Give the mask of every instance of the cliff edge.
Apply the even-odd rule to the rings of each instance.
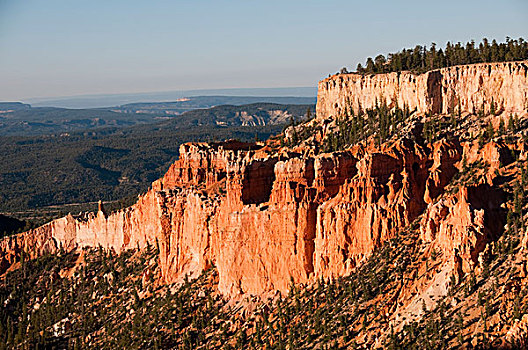
[[[109,214],[100,209],[96,214],[64,217],[33,230],[0,240],[0,275],[14,267],[23,252],[31,258],[58,251],[100,246],[118,252],[157,243],[160,250],[160,279],[167,283],[181,281],[186,276],[197,277],[206,267],[215,266],[219,277],[218,288],[225,295],[250,294],[257,295],[276,290],[287,291],[292,283],[309,283],[317,279],[348,275],[357,269],[374,251],[417,220],[421,220],[422,239],[442,248],[445,264],[458,263],[450,269],[461,274],[471,271],[478,261],[478,255],[504,231],[505,213],[501,207],[506,198],[493,182],[497,175],[491,169],[483,182],[459,185],[455,196],[447,194],[445,188],[458,176],[469,160],[505,164],[509,148],[503,143],[489,142],[484,148],[476,147],[473,142],[455,137],[428,143],[419,138],[405,137],[380,145],[366,143],[338,152],[316,154],[309,149],[279,148],[273,142],[255,144],[232,141],[217,143],[191,143],[180,146],[180,159],[131,207]],[[466,111],[489,107],[492,100],[498,111],[524,113],[528,105],[528,67],[525,61],[451,67],[416,76],[408,72],[362,76],[353,74],[337,75],[319,82],[316,122],[322,123],[338,114],[347,106],[358,111],[374,106],[383,98],[389,107],[407,105],[417,115],[424,113],[451,113],[459,107]],[[413,126],[413,134],[420,133],[420,123]]]
[[[482,110],[489,113],[494,103],[495,112],[524,113],[528,108],[528,61],[519,61],[515,62],[484,63],[456,66],[438,69],[421,74],[417,74],[407,71],[382,74],[337,74],[318,82],[317,115],[321,121],[331,116],[337,117],[346,113],[345,108],[351,106],[356,113],[366,109],[373,108],[384,100],[391,108],[397,105],[401,108],[405,106],[419,113],[442,114],[461,113],[465,112],[475,114]]]

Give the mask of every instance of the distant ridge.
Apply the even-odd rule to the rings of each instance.
[[[0,111],[4,111],[13,110],[11,111],[17,110],[19,110],[28,109],[32,107],[28,104],[26,104],[19,102],[0,102]]]
[[[239,106],[252,104],[267,103],[283,105],[315,105],[316,101],[316,97],[297,97],[289,96],[281,97],[266,96],[268,97],[259,96],[197,96],[195,97],[181,98],[176,101],[164,102],[143,102],[127,104],[111,108],[111,110],[115,111],[131,113],[153,113],[174,115],[175,114],[180,114],[187,111],[199,109],[205,109],[225,105]]]
[[[297,87],[275,88],[246,88],[224,89],[186,90],[147,93],[115,94],[82,95],[76,96],[49,98],[30,98],[23,100],[35,107],[51,107],[74,108],[100,108],[116,106],[132,103],[145,102],[158,102],[175,101],[185,97],[208,96],[238,96],[257,97],[261,96],[272,97],[315,97],[317,93],[317,87]],[[272,103],[276,101],[255,101],[258,102],[268,102]]]

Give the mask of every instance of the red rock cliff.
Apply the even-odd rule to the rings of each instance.
[[[496,104],[496,112],[504,111],[514,113],[524,113],[528,108],[528,60],[519,62],[489,63],[465,65],[444,68],[420,74],[414,74],[408,71],[374,75],[346,74],[340,74],[332,76],[319,82],[317,102],[317,117],[323,119],[333,116],[338,117],[344,110],[345,106],[350,105],[356,112],[360,109],[373,108],[383,98],[391,108],[397,103],[401,107],[406,105],[412,110],[416,109],[419,113],[442,113],[446,114],[456,111],[460,108],[461,112],[474,113],[482,108],[489,112],[492,102]]]
[[[274,290],[287,291],[292,278],[295,282],[307,282],[314,278],[343,275],[351,272],[378,247],[407,226],[422,214],[422,241],[431,242],[449,256],[457,249],[463,258],[464,269],[468,269],[488,241],[501,234],[501,193],[494,194],[492,202],[481,198],[493,181],[493,172],[488,172],[488,182],[461,189],[458,194],[446,195],[444,188],[458,172],[463,157],[470,162],[487,156],[492,170],[505,160],[506,154],[497,143],[489,143],[478,155],[475,144],[461,144],[456,141],[440,141],[426,147],[406,138],[380,147],[355,147],[349,150],[314,156],[282,150],[277,153],[262,145],[236,142],[183,144],[180,148],[180,158],[133,206],[109,215],[102,211],[82,218],[67,216],[25,233],[3,239],[0,243],[0,275],[18,260],[23,250],[33,257],[62,248],[68,250],[88,246],[100,246],[117,251],[158,243],[160,250],[161,280],[174,283],[187,275],[195,276],[213,263],[219,272],[219,291],[229,295],[241,293],[259,294]],[[417,77],[409,73],[379,75],[372,77],[341,75],[321,81],[319,91],[318,118],[324,118],[339,110],[348,97],[365,107],[372,105],[378,95],[420,110],[443,111],[460,97],[463,108],[472,108],[494,91],[495,102],[507,111],[526,107],[526,62],[449,67]]]
[[[455,143],[441,143],[429,151],[410,141],[398,143],[369,153],[359,149],[310,157],[297,154],[274,155],[256,145],[234,143],[181,145],[181,157],[169,170],[135,205],[107,216],[102,211],[83,219],[70,216],[56,220],[40,228],[3,240],[0,245],[0,255],[10,264],[14,262],[21,251],[27,251],[33,256],[55,251],[62,245],[64,249],[87,246],[101,246],[118,251],[157,242],[160,247],[162,278],[168,282],[178,281],[186,274],[196,275],[212,263],[218,268],[220,290],[226,294],[247,293],[256,294],[276,289],[287,290],[292,277],[297,282],[306,282],[313,276],[332,276],[348,273],[377,247],[416,217],[426,206],[425,195],[438,192],[436,188],[448,181],[452,173],[448,171],[438,174],[434,169],[448,167],[460,158],[461,146]]]

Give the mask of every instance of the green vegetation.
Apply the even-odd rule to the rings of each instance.
[[[458,121],[455,116],[448,117],[435,115],[436,116],[427,115],[423,125],[422,134],[423,139],[428,143],[433,143],[444,138],[448,137],[450,128],[452,133],[457,127]]]
[[[509,195],[504,207],[507,225],[489,215],[484,219],[499,224],[500,228],[467,274],[456,283],[453,276],[446,295],[432,295],[428,303],[417,294],[437,282],[436,278],[453,258],[438,246],[422,241],[419,217],[363,260],[349,276],[318,280],[308,285],[291,285],[289,293],[264,299],[225,300],[217,290],[218,276],[214,266],[197,278],[173,285],[159,285],[159,248],[157,244],[119,254],[99,248],[30,259],[23,253],[16,268],[0,278],[0,350],[9,348],[114,349],[118,348],[231,349],[341,349],[380,347],[390,349],[445,349],[457,347],[492,348],[527,348],[527,335],[510,344],[503,342],[507,331],[528,312],[528,292],[519,276],[524,257],[520,242],[526,230],[528,163],[517,159],[522,123],[515,114],[497,128],[482,120],[488,111],[478,111],[479,118],[463,120],[460,116],[426,116],[423,125],[406,106],[389,109],[381,97],[375,108],[355,113],[348,107],[335,121],[318,151],[338,151],[372,138],[379,145],[410,130],[406,125],[413,123],[419,144],[427,145],[464,129],[462,122],[475,122],[481,144],[496,138],[516,144],[511,159],[502,156],[493,184]],[[281,110],[290,119],[291,139],[281,139],[282,145],[297,146],[323,130],[318,124],[299,124],[294,115],[311,117],[311,110],[303,106],[282,108],[268,103],[243,107],[222,106],[207,110],[197,110],[163,122],[123,129],[101,129],[63,136],[7,137],[0,139],[0,179],[4,187],[0,197],[2,209],[38,207],[50,204],[126,198],[109,206],[109,210],[127,205],[155,179],[161,175],[178,154],[178,146],[185,141],[210,141],[234,138],[244,140],[265,139],[280,129],[285,118],[274,120],[270,111]],[[488,196],[495,191],[486,184],[490,165],[480,160],[468,165],[464,157],[461,169],[446,188],[447,196],[463,187],[482,186]],[[11,232],[21,229],[22,223],[0,217]],[[520,39],[513,42],[511,52],[527,45]],[[473,51],[461,47],[471,60]],[[495,105],[492,101],[489,114],[496,114]],[[249,119],[240,112],[245,112],[255,118]],[[431,69],[424,65],[413,69]],[[480,210],[476,201],[472,210]],[[427,61],[428,50],[421,59]]]
[[[314,123],[300,123],[292,119],[285,129],[289,129],[287,138],[284,133],[281,136],[281,146],[293,147],[297,146],[304,142],[308,142],[307,146],[313,146],[321,152],[330,152],[343,150],[365,140],[374,135],[377,144],[380,145],[395,135],[401,135],[405,122],[408,122],[411,112],[407,106],[403,106],[403,110],[399,106],[389,109],[385,100],[381,97],[375,107],[371,109],[361,110],[359,113],[355,113],[349,102],[344,109],[344,112],[334,120],[335,125],[327,130],[327,134],[322,143],[318,144],[313,138],[315,134],[322,135],[323,128],[320,124]]]
[[[464,45],[459,42],[455,44],[448,42],[444,49],[438,49],[433,42],[428,49],[424,46],[417,45],[414,49],[404,49],[400,52],[388,54],[387,58],[383,55],[379,55],[374,59],[368,58],[364,67],[360,64],[357,65],[357,73],[368,74],[394,72],[409,70],[420,73],[434,69],[466,64],[494,62],[499,62],[523,60],[528,59],[528,43],[522,38],[515,40],[506,37],[506,43],[499,43],[495,40],[489,41],[485,38],[477,45],[473,40]]]
[[[0,214],[0,238],[16,232],[22,232],[22,230],[27,229],[25,228],[29,229],[32,227],[27,227],[24,221],[23,221]]]
[[[139,124],[152,123],[157,121],[155,115],[138,113],[130,114],[120,113],[102,109],[68,109],[49,107],[38,107],[34,108],[27,105],[21,105],[15,109],[13,106],[6,107],[7,103],[0,104],[0,111],[7,111],[0,114],[0,136],[24,136],[74,132],[92,128],[109,127],[125,127]]]
[[[247,100],[252,101],[258,98],[243,97],[235,98],[213,98],[205,97],[202,104],[197,101],[186,107],[172,107],[173,104],[180,104],[186,102],[132,104],[108,109],[69,109],[49,107],[32,107],[28,105],[19,103],[0,103],[0,136],[30,136],[52,134],[64,134],[105,127],[122,128],[142,124],[154,123],[169,119],[172,125],[180,127],[186,126],[211,125],[231,126],[254,125],[281,124],[287,122],[288,116],[276,115],[277,110],[302,120],[308,105],[265,103],[255,103],[244,105],[223,105],[210,108],[198,109],[192,107],[223,100],[227,101],[240,102]],[[282,98],[285,101],[295,101],[299,98]],[[281,98],[274,98],[280,102]]]
[[[209,109],[192,111],[160,122],[126,128],[108,128],[69,133],[40,136],[13,136],[0,138],[0,181],[3,187],[0,193],[0,211],[13,213],[19,211],[60,204],[93,202],[98,200],[113,201],[133,196],[147,190],[151,182],[162,176],[172,162],[177,159],[179,144],[192,141],[217,141],[233,138],[245,141],[262,140],[280,131],[282,127],[292,116],[301,121],[310,105],[282,105],[263,103],[243,106],[220,106]],[[125,112],[116,115],[126,116]],[[66,214],[69,210],[57,214]],[[80,210],[90,210],[84,207]]]
[[[280,142],[281,147],[293,147],[297,145],[301,142],[309,138],[314,135],[314,133],[321,131],[321,127],[316,124],[308,125],[309,123],[316,116],[312,112],[311,106],[306,109],[305,118],[303,119],[298,119],[293,116],[290,117],[288,124],[285,125],[280,135],[278,135]],[[291,127],[292,134],[290,138],[286,138],[285,131]]]
[[[12,212],[58,204],[91,202],[99,200],[116,200],[146,191],[152,182],[160,177],[177,158],[180,143],[192,141],[210,141],[234,138],[249,141],[255,138],[266,139],[272,134],[280,131],[281,126],[235,127],[208,127],[198,126],[182,128],[175,128],[168,122],[119,130],[103,130],[73,134],[69,136],[7,137],[0,138],[0,182],[3,188],[0,194],[0,211]]]
[[[410,111],[406,105],[402,110],[397,105],[394,109],[389,109],[385,100],[381,99],[381,103],[376,103],[376,108],[364,110],[364,113],[355,114],[352,108],[346,108],[345,114],[339,117],[336,122],[337,126],[337,130],[326,137],[322,149],[323,152],[330,152],[344,149],[361,141],[367,140],[370,136],[375,135],[376,143],[380,145],[398,133],[410,115]]]
[[[505,332],[528,312],[528,291],[525,287],[517,293],[499,293],[516,284],[515,259],[520,256],[520,237],[527,227],[523,219],[527,204],[528,165],[524,162],[508,162],[503,167],[517,167],[516,178],[497,177],[503,191],[509,192],[507,230],[490,245],[489,254],[479,260],[481,271],[468,273],[458,284],[451,282],[447,296],[439,296],[433,308],[421,301],[419,315],[398,306],[398,302],[410,302],[414,296],[404,294],[430,284],[447,262],[440,249],[428,250],[429,245],[421,241],[419,218],[380,247],[349,276],[316,281],[306,286],[292,284],[289,293],[266,300],[243,301],[247,309],[222,297],[217,291],[218,275],[213,267],[194,280],[185,280],[182,284],[165,286],[143,278],[149,274],[159,276],[159,250],[156,244],[139,252],[132,250],[117,254],[100,249],[88,249],[83,252],[84,264],[76,253],[45,256],[29,262],[23,254],[18,269],[8,273],[0,283],[0,348],[63,348],[74,349],[155,348],[196,349],[348,349],[360,346],[372,348],[382,330],[389,330],[387,339],[380,337],[379,347],[391,349],[447,349],[475,342],[480,349],[501,347]],[[325,146],[332,150],[343,149],[374,134],[379,144],[398,134],[411,117],[406,106],[390,110],[382,100],[377,107],[357,115],[349,111],[338,119],[336,133]],[[134,152],[114,151],[126,149],[95,145],[76,159],[90,165],[101,159],[100,170],[114,163],[114,154],[121,156]],[[475,186],[490,166],[480,161],[466,165],[453,180],[450,187]],[[422,135],[425,142],[431,142],[448,136],[445,130],[454,125],[450,116],[427,118]],[[232,133],[236,130],[249,139],[253,139],[255,128],[211,128],[197,127],[189,137],[215,137],[216,132]],[[178,134],[162,129],[147,132],[124,134],[121,142],[141,136],[155,144],[171,139],[168,135]],[[299,129],[296,137],[298,142],[311,133],[292,118],[291,124]],[[117,131],[102,135],[94,135],[92,141],[112,139],[119,140]],[[511,137],[519,123],[512,118],[512,130],[493,131],[500,136]],[[512,348],[526,346],[522,337]],[[206,136],[202,134],[204,130],[212,131]]]
[[[388,258],[401,262],[398,272],[407,264],[402,257],[412,248],[393,249],[388,246],[379,252],[354,276],[327,281],[321,280],[314,285],[305,288],[292,286],[290,293],[258,308],[255,312],[244,318],[237,309],[233,309],[214,291],[217,278],[215,269],[206,270],[197,280],[187,281],[180,286],[157,286],[153,283],[142,284],[143,273],[149,269],[154,276],[158,271],[158,248],[151,245],[140,252],[128,251],[118,255],[99,249],[84,250],[85,264],[75,266],[79,254],[60,254],[27,261],[23,256],[20,269],[8,274],[0,285],[0,303],[5,306],[0,311],[0,345],[11,349],[17,345],[32,348],[104,349],[121,348],[231,349],[240,348],[257,348],[283,349],[289,344],[290,348],[312,348],[316,344],[334,344],[332,348],[348,348],[362,328],[378,322],[385,322],[377,296],[388,292],[399,276],[380,263]],[[71,277],[60,278],[60,270],[70,271]]]
[[[256,307],[245,311],[236,303],[230,303],[217,292],[218,275],[214,268],[204,271],[199,278],[176,285],[163,286],[143,276],[159,274],[157,245],[150,245],[141,251],[129,250],[118,255],[101,249],[84,249],[82,260],[76,252],[28,260],[22,255],[19,269],[7,274],[0,285],[0,349],[17,348],[110,349],[118,348],[233,349],[350,349],[362,344],[371,344],[378,329],[392,330],[380,346],[391,349],[446,349],[473,340],[466,330],[487,320],[500,310],[506,310],[505,318],[512,321],[528,313],[528,293],[526,289],[511,300],[496,299],[497,291],[511,279],[505,278],[510,266],[509,257],[520,248],[512,247],[507,255],[494,255],[489,262],[489,268],[497,278],[491,284],[484,275],[469,275],[463,284],[452,287],[448,296],[441,298],[432,310],[422,305],[423,321],[410,319],[402,329],[394,330],[388,310],[393,309],[399,287],[411,288],[415,281],[425,279],[444,262],[440,252],[424,255],[416,221],[411,227],[387,242],[350,276],[318,281],[305,287],[292,285],[289,293],[267,301],[257,301]],[[479,348],[493,347],[501,342],[486,342],[493,329],[488,329],[477,336]],[[460,306],[451,305],[448,301],[455,298],[468,301]],[[512,239],[507,235],[499,240],[499,245]],[[481,318],[466,317],[477,310]]]

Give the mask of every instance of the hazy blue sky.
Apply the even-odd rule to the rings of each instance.
[[[18,100],[31,97],[47,97],[105,93],[122,93],[211,88],[314,86],[318,80],[344,66],[354,68],[368,56],[395,51],[418,44],[434,42],[443,47],[447,41],[464,41],[486,37],[503,41],[506,36],[528,38],[528,0],[451,0],[423,1],[413,0],[315,1],[311,0],[221,1],[190,0],[186,1],[128,0],[0,0],[0,100]]]

